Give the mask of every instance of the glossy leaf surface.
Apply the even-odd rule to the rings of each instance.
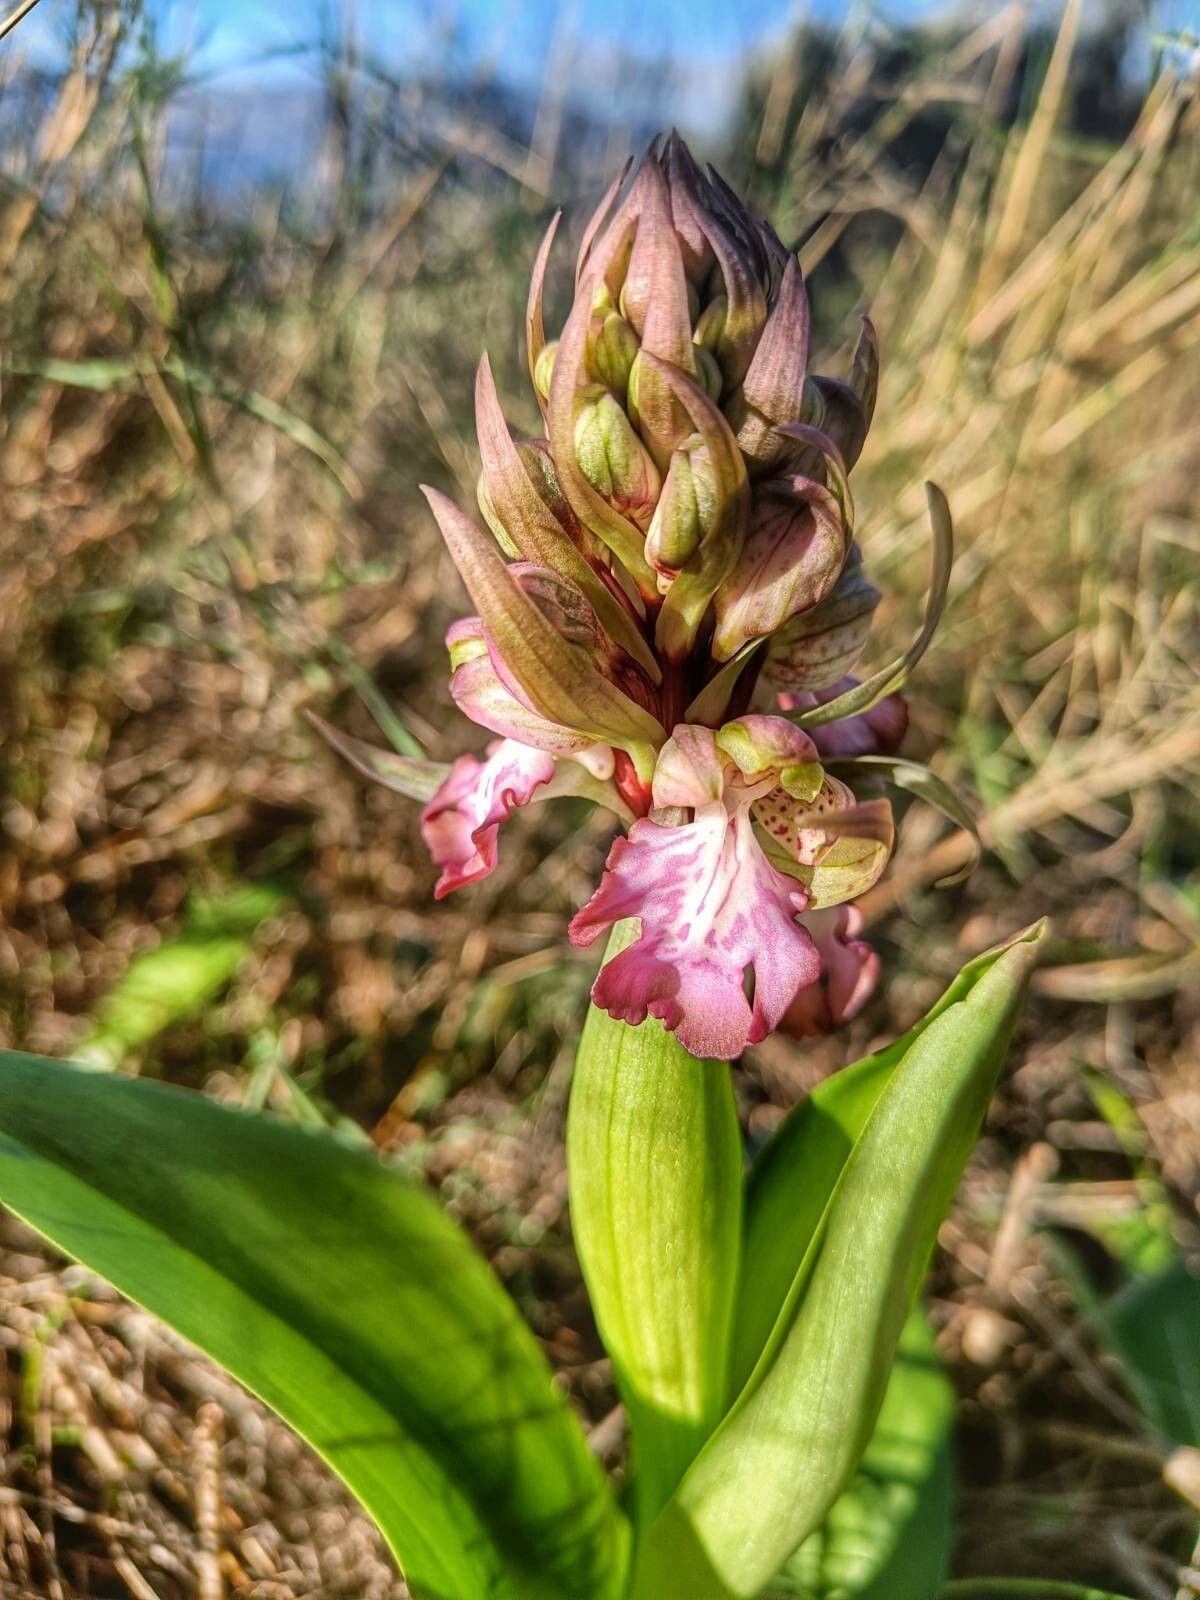
[[[5,1052],[0,1055],[0,1198],[69,1254],[86,1263],[209,1353],[295,1427],[357,1493],[392,1545],[417,1600],[572,1600],[583,1593],[615,1600],[623,1581],[625,1526],[550,1369],[493,1274],[432,1200],[373,1156],[330,1137],[218,1106],[199,1095]]]
[[[822,1522],[856,1470],[874,1428],[901,1332],[942,1220],[979,1130],[1034,964],[1040,929],[1012,942],[965,998],[943,1011],[912,1044],[880,1093],[840,1174],[763,1353],[746,1387],[658,1520],[642,1548],[636,1594],[695,1599],[757,1595],[798,1547]]]
[[[954,1416],[954,1390],[938,1363],[932,1333],[922,1311],[914,1311],[906,1325],[876,1427],[854,1480],[830,1511],[823,1524],[795,1554],[771,1593],[803,1600],[931,1600],[947,1579],[952,1542],[953,1482],[951,1439]]]

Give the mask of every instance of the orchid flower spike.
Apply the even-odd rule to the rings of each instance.
[[[934,592],[921,636],[892,665],[860,684],[849,674],[864,649],[880,594],[864,573],[848,477],[863,447],[874,409],[878,360],[874,330],[864,318],[845,379],[810,372],[808,293],[797,259],[674,134],[613,185],[583,234],[573,306],[557,340],[545,337],[542,294],[558,220],[552,221],[534,266],[526,325],[529,369],[546,430],[538,440],[512,439],[485,356],[476,377],[480,524],[434,489],[426,495],[475,609],[448,633],[453,700],[494,737],[483,759],[464,754],[442,773],[332,737],[361,769],[426,802],[420,822],[446,895],[494,870],[500,825],[516,806],[581,793],[611,809],[627,832],[614,842],[600,885],[569,926],[572,941],[585,946],[618,921],[635,918],[641,933],[600,971],[593,1001],[630,1025],[657,1016],[694,1055],[731,1058],[781,1025],[806,1034],[847,1019],[866,1001],[879,972],[853,903],[883,872],[893,844],[892,812],[880,786],[907,726],[899,688],[926,645],[945,597],[950,535],[944,499],[931,488],[936,553]]]

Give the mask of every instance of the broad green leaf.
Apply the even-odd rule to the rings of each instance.
[[[1121,1362],[1126,1381],[1154,1430],[1175,1443],[1200,1449],[1200,1280],[1182,1260],[1128,1285],[1101,1309],[1098,1325]]]
[[[927,1025],[910,1047],[877,1098],[840,1175],[759,1362],[730,1413],[701,1453],[643,1544],[635,1594],[661,1600],[755,1596],[823,1520],[857,1468],[872,1432],[904,1322],[915,1298],[939,1226],[974,1143],[1035,963],[1040,927],[1014,940],[967,994]]]
[[[585,1594],[613,1600],[622,1592],[625,1524],[537,1345],[487,1267],[433,1201],[372,1156],[330,1137],[216,1105],[197,1094],[4,1052],[0,1056],[0,1201],[212,1355],[296,1428],[342,1477],[380,1524],[418,1600],[570,1600]]]
[[[966,998],[1003,952],[996,950],[983,953],[964,967],[930,1011],[903,1036],[886,1047],[825,1079],[786,1117],[755,1161],[747,1180],[741,1290],[738,1301],[730,1393],[737,1396],[762,1353],[850,1153],[882,1091],[910,1047],[948,1008]]]
[[[182,930],[153,948],[134,957],[118,982],[99,1004],[94,1026],[79,1046],[79,1058],[88,1065],[111,1070],[173,1023],[198,1013],[230,983],[248,954],[256,928],[286,905],[287,895],[274,884],[247,884],[217,899],[194,899]]]
[[[656,1514],[725,1410],[730,1336],[737,1285],[741,1219],[742,1151],[728,1063],[694,1059],[653,1017],[633,1028],[591,1006],[581,1040],[572,1084],[567,1141],[572,1227],[595,1315],[628,1409],[632,1428],[635,1498],[640,1522]],[[628,942],[630,924],[622,924],[609,941],[609,958]]]
[[[806,1600],[931,1600],[947,1578],[952,1541],[953,1481],[951,1441],[954,1415],[954,1390],[938,1362],[932,1332],[922,1311],[914,1311],[905,1327],[875,1429],[856,1476],[819,1528],[793,1556],[771,1593]]]

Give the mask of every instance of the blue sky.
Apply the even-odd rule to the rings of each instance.
[[[491,58],[504,76],[539,81],[558,26],[576,39],[579,51],[607,55],[618,45],[647,60],[665,56],[684,64],[714,64],[765,45],[803,16],[834,20],[869,9],[901,19],[947,8],[945,0],[885,0],[869,8],[852,0],[779,0],[774,4],[735,0],[288,0],[286,0],[146,0],[165,51],[186,47],[195,67],[212,72],[266,74],[271,80],[292,81],[306,72],[304,51],[326,31],[349,27],[365,49],[401,67],[427,70],[447,61],[462,71]],[[54,37],[69,11],[68,0],[44,0],[21,28],[22,41],[38,54],[54,48]]]
[[[864,21],[868,14],[901,22],[960,9],[979,15],[988,5],[953,5],[950,0],[625,0],[145,0],[165,53],[186,50],[192,71],[232,91],[314,83],[319,72],[319,40],[349,29],[363,53],[373,55],[398,75],[447,71],[450,76],[467,76],[485,65],[497,78],[526,88],[540,85],[553,54],[573,91],[615,97],[617,117],[630,59],[671,62],[673,81],[663,85],[662,119],[698,129],[717,124],[737,91],[736,75],[726,65],[752,52],[765,51],[803,17],[826,21]],[[43,0],[19,30],[22,43],[35,58],[50,52],[75,0]],[[1200,0],[1153,0],[1157,26],[1177,30],[1200,28]],[[1086,0],[1092,21],[1103,18],[1103,0]],[[1059,7],[1054,0],[1041,0],[1036,9],[1053,14]]]

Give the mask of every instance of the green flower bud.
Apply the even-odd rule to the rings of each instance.
[[[628,392],[630,372],[640,348],[640,343],[632,326],[615,310],[605,314],[597,332],[588,349],[588,367],[593,376],[624,403]]]
[[[694,326],[693,338],[695,343],[716,355],[724,337],[728,311],[728,300],[724,294],[718,294],[706,304]]]
[[[659,585],[664,590],[697,551],[714,518],[717,491],[711,461],[697,433],[680,449],[673,454],[661,495],[647,534],[646,545],[647,559],[668,583]]]
[[[627,516],[639,527],[645,529],[653,515],[661,484],[659,473],[619,402],[607,391],[596,384],[588,391],[577,413],[574,430],[574,449],[579,468],[597,493]]]
[[[520,557],[521,552],[506,530],[497,512],[488,487],[486,470],[480,474],[477,483],[477,502],[481,513],[487,525],[494,535],[501,548],[507,556],[514,559]]]
[[[539,353],[535,363],[534,372],[535,387],[543,400],[548,399],[555,358],[557,353],[558,341],[554,340],[545,344]]]
[[[697,345],[695,360],[697,378],[710,399],[716,402],[720,400],[723,384],[723,375],[717,358],[707,347]]]

